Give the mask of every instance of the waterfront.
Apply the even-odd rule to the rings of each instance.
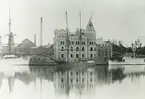
[[[58,99],[87,99],[90,97],[93,99],[144,99],[145,97],[144,92],[145,84],[144,86],[145,80],[145,73],[144,68],[145,66],[133,66],[124,66],[123,72],[121,69],[110,71],[108,71],[108,67],[104,66],[86,67],[82,68],[84,67],[78,68],[77,66],[72,68],[60,68],[52,66],[32,66],[30,69],[29,66],[11,66],[11,68],[10,69],[6,67],[1,64],[0,71],[0,96],[4,99]]]

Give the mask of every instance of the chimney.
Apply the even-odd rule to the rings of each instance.
[[[41,16],[40,21],[41,26],[40,29],[40,45],[41,47],[43,42],[42,41],[42,24],[43,20]]]
[[[34,43],[36,47],[36,34],[34,34]]]

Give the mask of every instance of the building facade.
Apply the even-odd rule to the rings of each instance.
[[[54,58],[57,60],[63,61],[67,61],[68,58],[68,61],[73,62],[81,60],[91,59],[95,59],[93,58],[96,57],[96,32],[95,30],[92,22],[91,19],[90,19],[86,27],[86,29],[77,29],[75,33],[70,32],[70,30],[66,29],[67,30],[62,29],[58,30],[55,30],[54,45]],[[69,38],[69,42],[67,39],[67,36]],[[68,51],[69,48],[69,53],[67,53]],[[68,35],[67,34],[68,32]]]
[[[97,56],[96,54],[97,57],[96,58],[104,60],[104,61],[110,58],[111,56],[112,58],[112,45],[109,41],[105,41],[101,38],[100,38],[96,40],[96,49],[97,47],[96,52]]]

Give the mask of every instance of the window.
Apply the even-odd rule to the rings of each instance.
[[[72,41],[72,46],[74,43],[74,41]]]
[[[76,51],[79,51],[79,49],[80,48],[76,47]]]
[[[93,58],[93,54],[90,54],[90,57]]]
[[[106,50],[105,55],[106,57],[108,54]]]
[[[91,46],[90,51],[93,51],[93,48]]]
[[[79,40],[78,43],[79,45]]]
[[[64,47],[61,47],[61,51],[64,51]]]
[[[76,54],[76,58],[80,57],[78,56],[80,55]]]
[[[61,54],[61,57],[64,58],[64,54]]]
[[[73,54],[71,54],[71,58],[73,58]]]
[[[83,52],[85,50],[83,46],[82,49]]]
[[[71,51],[73,51],[73,47],[71,47]]]
[[[79,44],[77,42],[76,40],[76,44]]]
[[[61,82],[63,83],[63,78],[61,78]]]
[[[64,41],[61,41],[61,44],[64,44]]]
[[[82,54],[82,58],[84,58],[84,54]]]

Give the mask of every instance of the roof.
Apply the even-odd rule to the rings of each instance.
[[[96,44],[112,44],[108,41],[105,41],[101,38],[97,38],[99,39],[96,39]]]
[[[89,21],[86,27],[86,31],[95,31],[95,29],[91,20],[92,18],[92,16],[89,20]]]
[[[26,38],[27,39],[25,39],[16,47],[26,48],[30,47],[34,47],[36,45],[34,43]]]

